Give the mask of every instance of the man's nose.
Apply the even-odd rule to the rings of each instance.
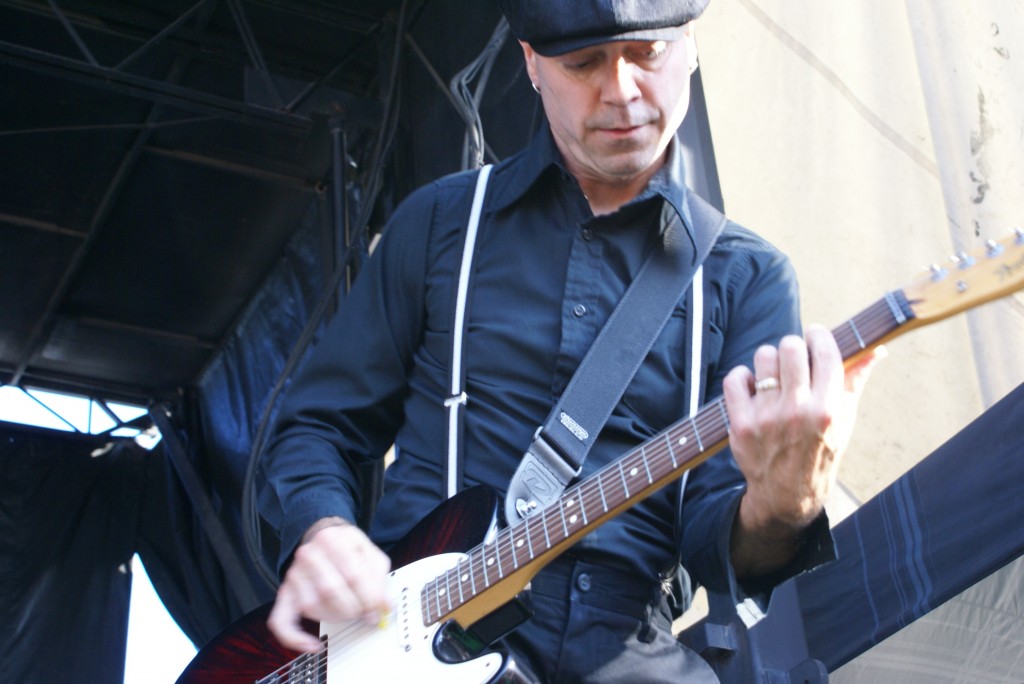
[[[637,80],[636,67],[627,60],[621,58],[612,62],[604,86],[604,96],[606,101],[613,104],[621,104],[630,102],[640,97],[640,90]]]

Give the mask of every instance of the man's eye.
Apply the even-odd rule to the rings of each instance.
[[[582,71],[588,68],[593,65],[593,60],[585,60],[581,61],[568,62],[565,67],[572,71]]]
[[[668,45],[663,42],[659,42],[644,48],[638,52],[638,58],[648,61],[654,61],[662,57],[667,51]]]

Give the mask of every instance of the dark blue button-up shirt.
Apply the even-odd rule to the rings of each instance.
[[[384,491],[370,533],[386,549],[443,499],[442,473],[446,444],[446,408],[454,294],[476,174],[462,172],[418,189],[396,210],[380,244],[285,399],[263,466],[268,485],[261,492],[261,512],[280,533],[285,560],[310,524],[324,516],[355,517],[360,495],[352,465],[382,457],[394,442],[399,456],[386,472]],[[681,159],[673,143],[668,162],[641,196],[612,215],[594,217],[575,179],[565,169],[547,128],[525,150],[495,167],[484,207],[472,277],[464,351],[467,403],[464,438],[464,485],[486,483],[503,494],[521,456],[658,237],[660,210],[668,201],[691,231]],[[744,480],[727,451],[698,467],[689,477],[682,527],[676,527],[676,486],[667,487],[585,537],[573,551],[589,560],[651,577],[674,563],[680,532],[682,558],[693,576],[710,587],[727,588],[729,530]],[[709,323],[702,340],[706,396],[717,396],[724,375],[737,364],[750,364],[755,347],[799,330],[796,283],[789,260],[762,239],[730,222],[705,262],[705,305]],[[591,450],[583,474],[589,474],[687,414],[690,374],[686,361],[690,326],[682,294],[675,311]]]

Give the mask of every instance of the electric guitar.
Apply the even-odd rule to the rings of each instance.
[[[388,579],[394,610],[379,626],[361,622],[318,625],[324,648],[313,654],[300,654],[281,647],[264,626],[270,605],[243,617],[202,649],[178,679],[178,684],[282,684],[295,682],[329,684],[362,681],[424,681],[469,682],[526,681],[507,654],[474,642],[474,627],[488,622],[498,609],[513,602],[540,569],[598,526],[632,506],[722,449],[728,441],[729,421],[723,398],[706,404],[695,416],[679,421],[594,474],[567,488],[560,498],[518,522],[495,532],[499,502],[491,490],[474,487],[447,501],[409,533],[391,553],[394,570]],[[892,291],[832,331],[847,365],[868,350],[904,333],[1024,288],[1024,229],[1000,241],[990,241],[978,253],[957,255],[946,267],[934,266],[907,287]]]

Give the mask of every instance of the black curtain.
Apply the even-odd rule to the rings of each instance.
[[[833,564],[796,580],[811,653],[833,670],[1024,554],[1024,500],[1020,486],[1024,476],[1024,385],[1020,386],[835,528],[839,559]]]
[[[147,468],[159,458],[126,441],[112,446],[103,440],[75,435],[63,435],[4,426],[0,432],[0,681],[29,683],[76,682],[122,684],[131,582],[131,562],[135,551],[142,505],[147,491]]]

